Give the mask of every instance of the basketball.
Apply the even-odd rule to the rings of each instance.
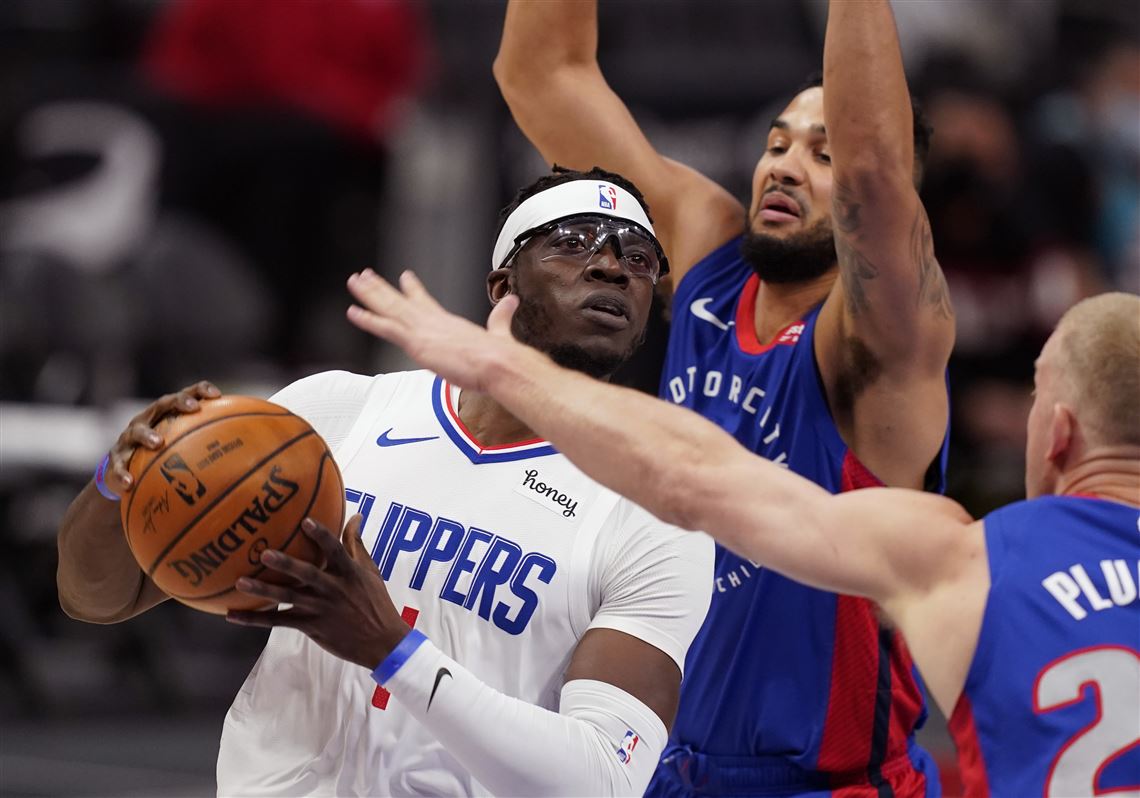
[[[237,592],[234,585],[241,575],[277,582],[286,578],[260,564],[260,552],[272,547],[309,562],[320,562],[321,552],[301,530],[301,520],[310,516],[338,534],[344,525],[345,500],[341,474],[323,439],[303,419],[268,401],[241,395],[202,401],[199,412],[167,416],[155,426],[166,442],[162,450],[136,449],[128,467],[135,484],[122,501],[121,514],[128,545],[143,571],[169,596],[196,609],[221,615],[230,610],[266,609],[265,600]]]

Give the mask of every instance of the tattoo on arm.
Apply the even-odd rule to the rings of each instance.
[[[937,315],[946,319],[953,319],[953,310],[945,277],[935,256],[930,223],[924,208],[920,204],[915,220],[912,232],[912,257],[918,268],[918,301],[920,305],[930,306]]]
[[[851,245],[844,235],[836,235],[837,256],[847,309],[853,318],[870,309],[870,301],[867,295],[865,283],[878,277],[880,272],[879,268]]]
[[[854,241],[858,238],[862,222],[860,215],[862,205],[856,192],[849,186],[837,181],[833,189],[833,214],[836,227],[835,235],[836,251],[848,311],[853,317],[860,315],[869,309],[871,304],[866,282],[879,277],[881,269],[856,248]],[[930,223],[924,208],[920,203],[911,230],[910,259],[916,270],[918,280],[916,301],[919,307],[930,307],[936,315],[946,319],[954,318],[947,283],[934,253]]]
[[[855,232],[860,226],[859,214],[861,207],[856,194],[850,187],[836,179],[833,186],[833,194],[832,209],[836,224],[840,232],[845,234]]]
[[[847,308],[852,317],[858,316],[870,308],[870,304],[864,283],[879,276],[879,268],[852,246],[848,236],[857,232],[861,224],[860,215],[861,205],[855,192],[847,185],[836,180],[833,189],[833,213],[836,226],[835,239],[837,257]]]

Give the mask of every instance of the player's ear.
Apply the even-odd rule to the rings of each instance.
[[[487,279],[487,290],[489,299],[492,305],[497,305],[502,298],[511,293],[512,287],[511,283],[512,271],[510,268],[500,268],[489,273]]]
[[[1057,403],[1053,405],[1050,427],[1050,440],[1046,455],[1047,459],[1059,468],[1063,467],[1066,459],[1070,453],[1074,440],[1076,419],[1072,410],[1067,404]]]

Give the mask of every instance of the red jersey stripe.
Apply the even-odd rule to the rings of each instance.
[[[968,798],[989,798],[990,792],[988,779],[975,724],[971,705],[967,695],[963,691],[948,722],[948,727],[958,751],[959,772]]]

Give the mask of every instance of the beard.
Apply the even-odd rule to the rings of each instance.
[[[646,329],[642,329],[640,334],[624,352],[591,350],[577,343],[551,340],[549,333],[555,326],[549,313],[537,303],[529,301],[516,283],[515,291],[521,301],[511,321],[512,335],[518,340],[545,353],[559,366],[586,374],[597,379],[607,379],[617,371],[633,354],[645,339]]]
[[[830,218],[824,217],[806,229],[782,238],[765,233],[756,233],[748,225],[740,245],[740,254],[762,280],[768,283],[792,283],[809,281],[827,272],[836,264],[837,258]]]

